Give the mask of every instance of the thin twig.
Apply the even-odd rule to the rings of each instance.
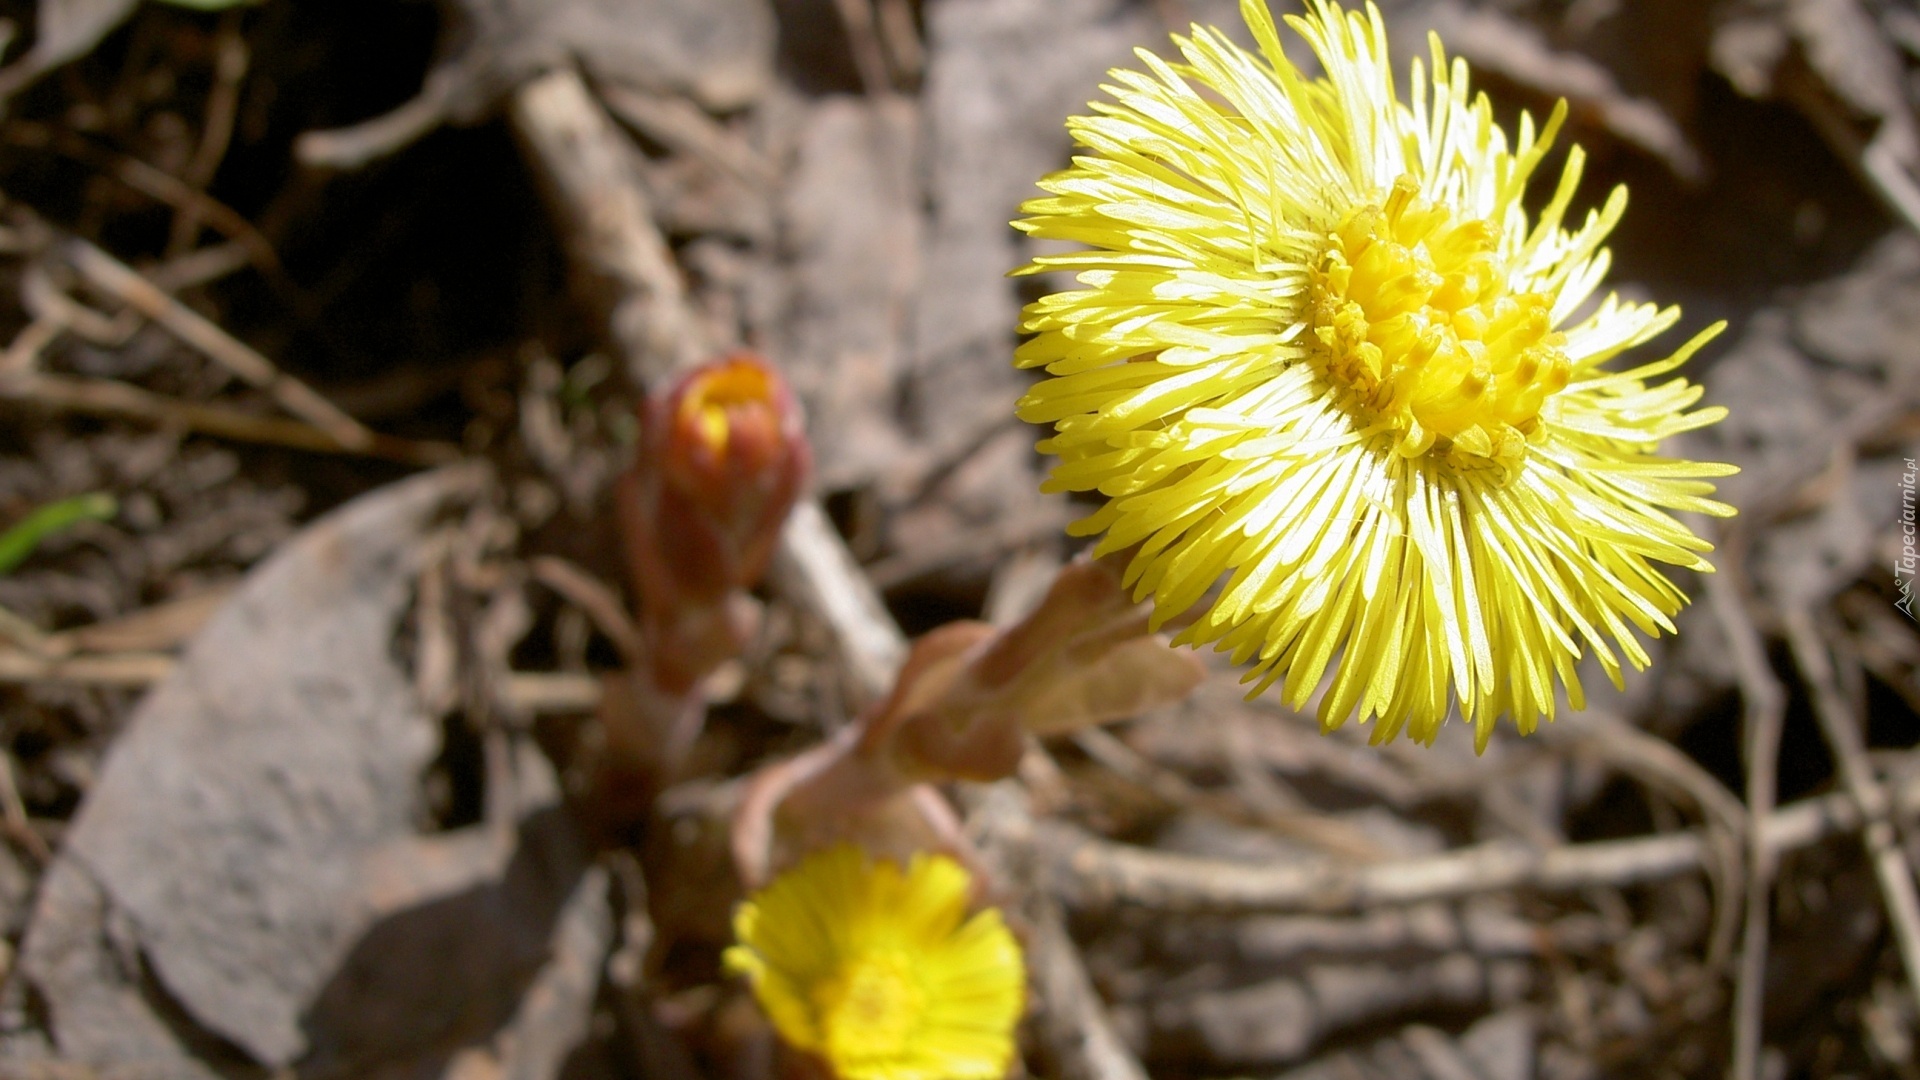
[[[857,689],[868,702],[886,695],[907,652],[907,640],[818,503],[803,499],[794,509],[785,525],[770,575],[771,585],[791,603],[819,616],[827,626]]]
[[[81,653],[152,652],[175,648],[193,636],[233,594],[233,586],[218,585],[207,587],[177,599],[163,602],[122,615],[46,635],[38,652],[51,657],[64,657]]]
[[[637,385],[656,384],[673,371],[703,360],[709,350],[686,303],[685,287],[664,235],[653,220],[651,204],[637,170],[637,150],[598,103],[578,73],[565,67],[522,85],[512,97],[510,111],[515,127],[547,182],[578,262],[613,287],[611,334],[626,354],[628,374]]]
[[[1156,764],[1101,727],[1096,726],[1074,733],[1073,742],[1093,760],[1130,783],[1138,785],[1170,806],[1198,809],[1221,818],[1264,827],[1333,855],[1360,861],[1376,861],[1386,856],[1386,851],[1359,826],[1309,810],[1277,806],[1256,806],[1251,800],[1237,799],[1195,786],[1179,774]]]
[[[0,648],[0,684],[50,682],[141,689],[161,681],[172,672],[178,662],[169,654],[154,652],[83,653],[67,657],[38,655]],[[503,700],[518,716],[590,714],[599,708],[604,691],[601,680],[590,674],[565,672],[511,672],[500,689]]]
[[[0,376],[30,371],[38,366],[41,354],[66,328],[65,320],[57,316],[37,317],[19,331],[0,357]]]
[[[769,189],[778,185],[780,179],[774,167],[695,103],[682,97],[652,94],[613,82],[595,88],[610,110],[623,121],[651,139],[681,153],[699,157],[756,188]]]
[[[1147,1073],[1118,1038],[1069,935],[1058,902],[1042,894],[1035,899],[1030,956],[1033,983],[1043,1007],[1041,1028],[1057,1059],[1061,1074],[1069,1080],[1147,1080]]]
[[[1890,125],[1867,144],[1860,156],[1860,167],[1874,189],[1911,229],[1920,232],[1920,189],[1907,171]]]
[[[208,95],[199,143],[185,170],[184,182],[203,195],[226,155],[236,119],[241,88],[249,63],[249,50],[241,29],[240,12],[230,10],[222,18],[215,45],[214,84]],[[170,259],[185,253],[192,247],[202,227],[201,204],[196,202],[177,209],[166,251]]]
[[[259,416],[226,407],[176,400],[118,381],[28,372],[0,372],[0,399],[56,410],[136,420],[236,440],[317,452],[355,454],[423,467],[447,464],[462,457],[459,447],[444,443],[407,440],[376,434],[364,448],[342,445],[330,433],[301,421]]]
[[[1400,1040],[1419,1061],[1426,1075],[1433,1080],[1485,1080],[1479,1067],[1467,1059],[1453,1039],[1439,1029],[1423,1025],[1412,1025],[1401,1031]]]
[[[1750,819],[1746,807],[1714,776],[1673,745],[1606,713],[1590,713],[1578,724],[1548,726],[1543,732],[1549,741],[1570,741],[1584,752],[1654,788],[1692,800],[1699,808],[1707,826],[1710,859],[1706,867],[1714,889],[1715,913],[1708,951],[1709,964],[1718,968],[1728,960],[1741,929],[1741,900],[1745,894],[1743,843],[1748,834]]]
[[[877,13],[880,37],[899,74],[909,82],[916,82],[925,71],[925,48],[920,39],[910,0],[878,0]]]
[[[174,667],[173,657],[162,653],[136,652],[49,657],[16,650],[0,649],[0,683],[54,682],[135,688],[144,687],[164,678]]]
[[[1794,658],[1812,693],[1814,711],[1834,757],[1842,783],[1857,804],[1865,823],[1863,839],[1871,857],[1916,1004],[1920,1004],[1920,891],[1916,890],[1913,867],[1908,863],[1891,821],[1889,799],[1869,760],[1858,719],[1835,683],[1830,655],[1815,630],[1810,613],[1796,607],[1785,612],[1783,619]]]
[[[51,862],[52,854],[45,840],[33,827],[17,783],[12,752],[0,749],[0,809],[8,834],[19,843],[43,866]]]
[[[413,687],[418,702],[430,718],[441,719],[457,706],[463,689],[460,634],[455,629],[457,617],[451,609],[455,599],[451,567],[454,530],[447,528],[435,532],[417,546],[419,565],[415,589],[414,610]]]
[[[169,293],[176,293],[188,288],[209,284],[248,265],[250,258],[244,246],[236,241],[225,241],[185,252],[153,267],[146,273],[155,286]]]
[[[169,295],[129,267],[88,242],[75,237],[65,245],[65,257],[91,284],[132,307],[240,378],[268,393],[290,412],[324,431],[342,447],[365,452],[374,443],[376,435],[304,383],[278,370],[271,361]]]
[[[0,636],[5,636],[18,645],[32,652],[45,655],[48,651],[49,635],[27,619],[4,607],[0,607]]]
[[[540,556],[531,561],[532,577],[581,610],[614,644],[628,667],[638,669],[645,665],[647,651],[641,633],[627,614],[624,604],[613,589],[576,564],[556,556]]]
[[[869,96],[880,96],[891,93],[892,87],[872,0],[836,0],[836,7],[847,36],[855,66],[864,90]]]
[[[503,695],[519,715],[531,716],[538,715],[591,714],[599,709],[603,691],[602,681],[592,676],[578,673],[538,673],[514,672],[505,680]]]
[[[211,228],[246,247],[255,266],[271,279],[285,280],[284,270],[272,245],[249,220],[230,207],[168,173],[138,159],[108,151],[71,132],[30,121],[12,121],[0,127],[0,136],[12,144],[27,147],[45,147],[106,173],[129,188],[181,211],[192,209]]]
[[[114,315],[104,314],[72,298],[54,283],[48,260],[37,258],[29,262],[22,271],[20,296],[23,307],[37,320],[50,320],[94,344],[114,349],[124,346],[144,322],[137,312],[125,308]]]
[[[304,131],[294,142],[294,156],[301,164],[324,169],[355,170],[404,148],[446,122],[452,103],[467,75],[457,63],[443,63],[430,70],[419,94],[389,112],[344,128]]]
[[[231,587],[212,586],[176,600],[168,601],[105,620],[57,632],[46,632],[16,613],[0,606],[0,634],[36,657],[55,662],[78,654],[148,653],[173,648],[192,636],[231,594]]]
[[[1706,578],[1709,598],[1732,654],[1744,704],[1747,814],[1750,823],[1769,819],[1776,801],[1778,755],[1786,697],[1767,660],[1764,643],[1737,589],[1738,545],[1730,543],[1723,570]],[[1756,1080],[1763,1041],[1763,1012],[1773,884],[1776,871],[1775,853],[1758,828],[1750,828],[1747,838],[1747,883],[1740,963],[1736,972],[1733,1014],[1733,1080]]]
[[[1340,912],[1419,903],[1514,889],[1564,893],[1599,886],[1620,887],[1658,881],[1701,871],[1711,856],[1707,834],[1697,828],[1636,839],[1585,843],[1544,850],[1508,842],[1484,843],[1436,855],[1367,864],[1324,862],[1272,866],[1162,852],[1109,841],[1059,822],[1035,821],[1031,837],[1013,841],[1030,845],[1046,874],[1046,883],[1069,907],[1092,911],[1130,904],[1167,912]],[[1851,796],[1837,794],[1800,801],[1767,817],[1756,831],[1769,859],[1860,828],[1865,821]],[[1901,813],[1920,809],[1920,778],[1902,785],[1897,796]]]

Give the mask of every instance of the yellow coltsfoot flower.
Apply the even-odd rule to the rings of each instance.
[[[1351,13],[1323,0],[1289,22],[1326,72],[1309,79],[1284,56],[1275,22],[1260,0],[1241,2],[1258,55],[1203,27],[1175,41],[1184,63],[1139,52],[1148,72],[1116,70],[1095,115],[1068,121],[1086,155],[1040,184],[1053,195],[1026,203],[1022,231],[1090,249],[1036,258],[1023,272],[1074,271],[1084,288],[1052,294],[1027,307],[1017,363],[1050,372],[1019,404],[1021,418],[1057,427],[1040,449],[1060,456],[1049,489],[1099,492],[1109,500],[1073,531],[1104,535],[1098,552],[1133,550],[1126,581],[1163,622],[1194,606],[1227,574],[1219,597],[1176,640],[1228,650],[1260,691],[1278,680],[1288,704],[1301,708],[1332,671],[1318,713],[1328,729],[1358,711],[1381,742],[1405,729],[1429,743],[1456,702],[1483,748],[1497,717],[1510,714],[1524,733],[1554,712],[1557,685],[1583,707],[1575,663],[1589,649],[1618,686],[1624,662],[1643,668],[1649,657],[1632,632],[1666,633],[1685,598],[1654,563],[1708,571],[1705,543],[1666,511],[1731,515],[1707,481],[1735,468],[1655,456],[1661,439],[1720,420],[1723,408],[1691,410],[1702,391],[1679,378],[1656,384],[1722,328],[1714,325],[1666,358],[1615,371],[1608,363],[1675,324],[1679,310],[1591,297],[1610,264],[1602,241],[1626,207],[1621,187],[1575,229],[1563,227],[1585,160],[1574,146],[1552,197],[1532,222],[1521,197],[1566,114],[1563,102],[1541,130],[1524,114],[1511,144],[1484,95],[1469,97],[1467,66],[1432,41],[1431,69],[1413,62],[1410,101],[1397,99],[1379,12]]]
[[[967,916],[970,874],[955,860],[942,855],[916,854],[905,868],[889,860],[874,860],[856,846],[844,845],[813,854],[741,905],[733,921],[738,944],[725,951],[725,967],[748,978],[757,999],[785,1041],[824,1060],[840,1080],[997,1080],[1006,1073],[1015,1051],[1013,1031],[1023,1011],[1025,975],[1020,948],[995,908]]]

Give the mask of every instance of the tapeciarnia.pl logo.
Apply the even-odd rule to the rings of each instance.
[[[1901,554],[1894,567],[1895,583],[1900,595],[1895,606],[1910,618],[1917,620],[1913,609],[1914,599],[1914,581],[1917,560],[1916,547],[1916,512],[1915,489],[1916,477],[1920,470],[1914,458],[1904,460],[1905,469],[1901,477]]]

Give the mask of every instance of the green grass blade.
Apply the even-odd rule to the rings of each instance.
[[[111,519],[117,512],[117,503],[111,495],[104,492],[94,492],[65,499],[40,507],[0,536],[0,575],[10,572],[34,552],[42,540],[65,530],[82,521]]]

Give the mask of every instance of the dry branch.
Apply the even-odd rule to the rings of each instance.
[[[1008,842],[1029,845],[1043,883],[1071,908],[1094,911],[1129,904],[1170,912],[1339,912],[1418,903],[1511,889],[1564,892],[1599,886],[1619,887],[1662,880],[1702,870],[1710,856],[1708,836],[1696,829],[1630,840],[1595,842],[1542,850],[1507,842],[1479,844],[1438,855],[1369,864],[1323,862],[1269,866],[1154,851],[1105,840],[1070,825],[1036,820],[1030,838],[1008,837]],[[1861,828],[1864,818],[1850,795],[1831,795],[1802,801],[1768,816],[1757,833],[1770,859]],[[1906,782],[1897,794],[1900,812],[1920,811],[1920,781]]]
[[[203,116],[200,139],[185,170],[184,180],[192,190],[204,194],[226,156],[235,126],[243,83],[250,63],[250,51],[242,34],[237,12],[231,12],[222,21],[215,45],[214,84],[209,94]],[[203,208],[199,201],[177,209],[166,249],[170,257],[176,257],[190,250],[202,229]]]
[[[792,603],[819,616],[828,627],[858,690],[871,702],[885,696],[907,651],[906,639],[819,504],[808,500],[797,504],[784,529],[769,577],[774,587]]]
[[[644,135],[679,152],[697,157],[758,188],[773,188],[780,182],[773,165],[739,139],[732,137],[724,127],[693,102],[681,97],[647,93],[618,83],[596,88],[614,114]]]
[[[531,561],[530,568],[534,579],[549,588],[582,611],[617,648],[627,666],[637,668],[645,662],[646,651],[642,635],[627,613],[626,607],[616,592],[577,564],[555,556],[540,556]]]
[[[1689,799],[1699,807],[1705,821],[1708,859],[1705,867],[1714,889],[1715,912],[1708,952],[1709,963],[1716,967],[1726,963],[1741,927],[1741,899],[1746,895],[1742,845],[1749,832],[1749,811],[1723,784],[1677,747],[1613,716],[1595,712],[1577,724],[1548,726],[1542,733],[1549,741],[1566,743],[1653,788]],[[1766,805],[1757,811],[1764,814],[1773,808],[1770,794]]]
[[[1920,1003],[1920,893],[1916,892],[1914,871],[1900,845],[1890,815],[1890,801],[1868,758],[1860,723],[1835,684],[1830,654],[1813,627],[1812,617],[1805,610],[1789,609],[1784,616],[1788,639],[1797,665],[1811,688],[1815,713],[1837,765],[1838,775],[1864,821],[1863,840],[1869,852],[1908,977],[1910,991]]]
[[[882,45],[882,39],[872,0],[836,0],[836,7],[847,37],[862,87],[867,94],[877,96],[891,92],[891,82]]]
[[[160,325],[244,381],[269,393],[287,410],[328,434],[341,448],[359,451],[370,449],[376,438],[373,433],[304,383],[279,371],[269,360],[166,293],[131,268],[86,241],[75,238],[65,246],[64,257],[90,283]]]
[[[137,158],[108,151],[76,133],[30,121],[14,119],[0,129],[0,136],[13,145],[30,148],[47,147],[104,173],[130,189],[173,208],[178,213],[189,213],[245,249],[249,260],[268,278],[284,281],[284,273],[271,242],[243,215],[175,176]]]
[[[1707,578],[1708,595],[1731,648],[1743,701],[1747,808],[1750,821],[1767,820],[1773,812],[1776,798],[1778,752],[1784,718],[1785,694],[1766,659],[1765,645],[1736,587],[1739,546],[1729,544],[1724,571]],[[1757,1076],[1763,1039],[1762,1024],[1771,914],[1771,896],[1777,861],[1761,830],[1749,830],[1747,837],[1747,877],[1740,961],[1736,972],[1733,1014],[1734,1060],[1731,1074],[1734,1080],[1752,1080]]]
[[[44,838],[33,829],[27,809],[18,787],[13,756],[9,751],[0,751],[0,822],[4,822],[5,831],[43,866],[52,861],[52,852]]]
[[[174,657],[159,653],[138,652],[83,655],[64,658],[41,656],[18,650],[0,650],[0,683],[52,682],[142,688],[164,678],[174,667]]]
[[[506,680],[502,691],[517,715],[560,714],[591,714],[599,708],[602,692],[602,681],[589,675],[569,673],[531,673],[515,672]]]
[[[1043,895],[1035,904],[1033,933],[1029,946],[1031,971],[1034,985],[1043,1007],[1041,1028],[1066,1080],[1147,1080],[1147,1073],[1117,1037],[1103,1003],[1095,992],[1074,943],[1067,933],[1059,903]]]
[[[657,225],[634,159],[637,151],[595,99],[578,72],[562,68],[522,85],[513,95],[510,111],[515,127],[546,181],[577,262],[612,288],[611,334],[626,355],[629,376],[640,385],[657,383],[672,371],[704,360],[708,351],[687,308],[685,287],[666,241]]]
[[[0,398],[55,411],[128,419],[235,440],[324,453],[351,453],[424,467],[447,464],[460,458],[459,449],[451,444],[405,440],[375,433],[364,447],[346,447],[328,432],[303,421],[251,414],[227,407],[178,400],[112,380],[8,370],[0,371]],[[23,337],[33,332],[34,323],[20,333]]]

